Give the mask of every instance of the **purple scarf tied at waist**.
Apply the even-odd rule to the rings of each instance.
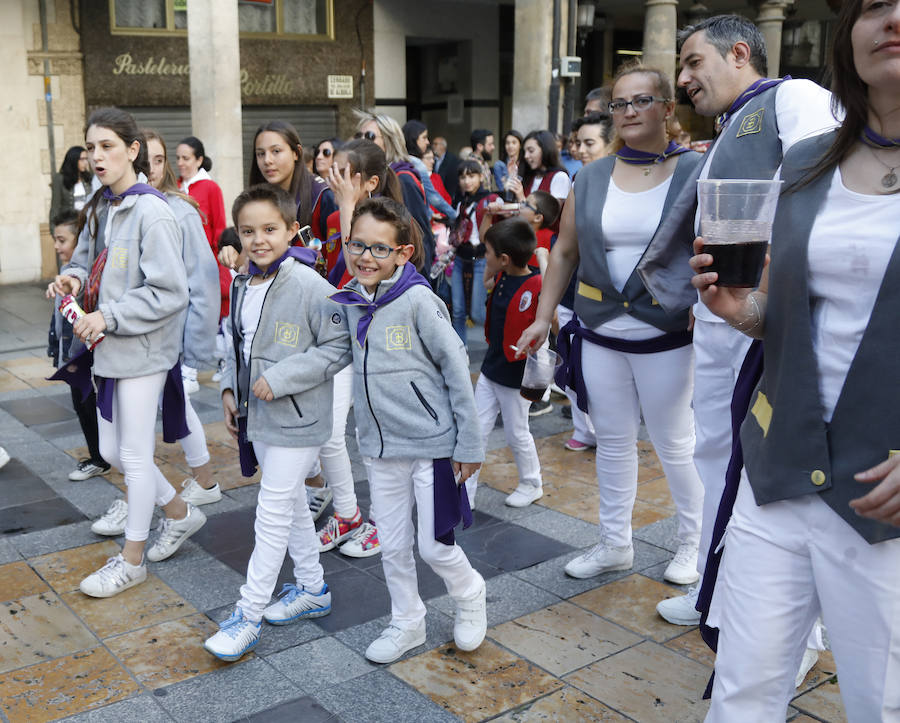
[[[252,477],[256,472],[259,464],[252,444],[247,438],[247,416],[237,418],[238,430],[238,440],[239,458],[243,477]]]
[[[433,460],[434,482],[433,489],[434,511],[434,539],[446,545],[451,545],[455,544],[454,528],[462,521],[464,530],[470,527],[473,521],[473,516],[470,507],[465,485],[456,483],[451,461],[449,457]]]
[[[688,330],[667,333],[659,336],[644,340],[627,340],[604,336],[582,326],[576,315],[560,330],[557,339],[557,350],[563,362],[557,370],[555,380],[558,386],[575,390],[578,409],[588,414],[588,395],[581,368],[583,340],[618,352],[645,354],[667,351],[682,347],[692,343],[692,332]]]

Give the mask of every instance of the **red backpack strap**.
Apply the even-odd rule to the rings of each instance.
[[[417,174],[413,173],[412,171],[406,170],[401,170],[397,172],[397,176],[404,174],[410,176],[415,182],[419,189],[422,194],[423,200],[427,202],[427,198],[425,190],[423,185]]]

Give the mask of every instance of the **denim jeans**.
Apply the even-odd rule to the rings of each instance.
[[[467,345],[466,304],[463,281],[463,259],[455,259],[451,282],[452,306],[452,324],[462,341]],[[485,309],[487,293],[483,282],[485,266],[484,257],[474,260],[471,307],[471,318],[477,324],[483,324],[485,320]]]

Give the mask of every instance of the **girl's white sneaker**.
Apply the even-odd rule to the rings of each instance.
[[[220,623],[220,630],[204,642],[204,646],[211,654],[225,661],[236,661],[257,645],[259,641],[261,626],[261,621],[255,623],[244,618],[243,612],[238,606],[231,617]]]
[[[108,559],[105,565],[82,580],[80,584],[80,589],[83,594],[93,597],[102,598],[111,597],[146,580],[147,572],[145,564],[133,565],[127,562],[122,555],[119,554]]]

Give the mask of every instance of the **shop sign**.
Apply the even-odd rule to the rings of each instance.
[[[353,99],[353,76],[349,75],[327,75],[327,97],[330,99]]]

